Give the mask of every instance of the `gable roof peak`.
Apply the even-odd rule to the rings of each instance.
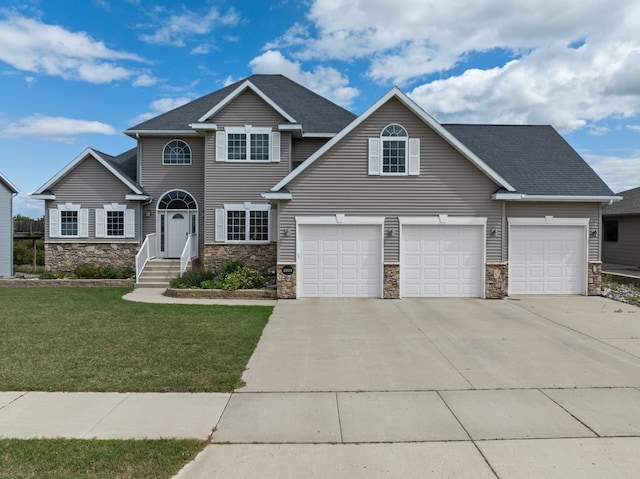
[[[1,183],[5,184],[8,189],[9,189],[11,193],[15,194],[19,193],[18,189],[1,173],[3,172],[0,172],[0,183]]]

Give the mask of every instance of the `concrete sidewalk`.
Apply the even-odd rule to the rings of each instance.
[[[249,305],[274,306],[278,300],[260,299],[225,299],[181,298],[175,298],[164,295],[166,288],[135,288],[132,292],[123,296],[123,299],[135,302],[150,303],[173,304],[190,304],[213,305]]]

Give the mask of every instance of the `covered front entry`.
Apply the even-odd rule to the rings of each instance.
[[[449,223],[427,224],[403,224],[401,230],[400,297],[484,297],[484,220],[476,221],[472,218],[469,224],[462,224],[463,220],[458,219],[454,224]]]
[[[164,194],[158,204],[157,219],[158,224],[157,227],[159,243],[159,256],[165,258],[179,258],[181,255],[190,234],[197,234],[198,222],[198,209],[195,200],[188,192],[180,190],[173,190]]]
[[[587,240],[587,231],[588,219],[554,218],[543,219],[527,218],[510,218],[509,241],[509,294],[586,294]]]
[[[382,297],[382,220],[377,224],[366,224],[350,223],[346,217],[343,223],[337,223],[335,217],[326,217],[324,224],[311,224],[304,221],[315,221],[310,218],[298,219],[298,297]],[[324,221],[320,218],[314,220],[319,222]],[[373,219],[364,219],[365,222]]]

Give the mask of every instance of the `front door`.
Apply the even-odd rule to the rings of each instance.
[[[167,246],[167,258],[179,258],[181,255],[184,248],[189,231],[189,225],[187,219],[189,213],[183,212],[168,212]]]

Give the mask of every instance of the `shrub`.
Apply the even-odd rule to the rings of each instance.
[[[90,263],[86,263],[86,264],[76,267],[73,272],[74,276],[79,279],[95,279],[100,277],[100,268],[95,265]]]
[[[130,266],[126,266],[121,272],[120,278],[123,279],[135,278],[135,269]]]
[[[120,279],[122,275],[120,269],[112,265],[106,265],[99,268],[99,277],[107,279]]]
[[[221,280],[224,280],[228,275],[237,271],[245,266],[244,262],[240,260],[228,260],[223,263],[220,272],[219,276]]]
[[[197,270],[188,271],[178,278],[173,278],[169,285],[173,288],[199,288],[203,281],[211,280],[215,280],[216,276],[214,272],[210,270],[204,269],[195,269]],[[174,284],[177,285],[179,284],[183,286],[173,286]]]
[[[63,279],[66,277],[66,273],[62,271],[56,270],[52,270],[54,271],[45,271],[40,274],[39,274],[38,278],[41,279]]]
[[[222,289],[222,286],[220,282],[212,280],[206,280],[201,282],[200,287],[203,289]]]
[[[238,289],[248,289],[261,288],[265,286],[266,282],[265,278],[256,270],[243,266],[232,272],[226,275],[222,281],[222,289],[229,291],[234,291]]]

